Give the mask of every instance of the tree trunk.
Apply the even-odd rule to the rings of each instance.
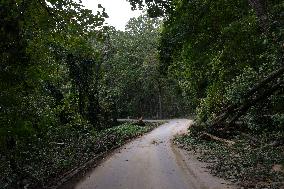
[[[245,104],[243,104],[240,108],[235,111],[237,112],[236,114],[229,122],[229,124],[231,124],[237,120],[247,112],[252,106],[265,99],[273,94],[278,90],[284,87],[283,86],[284,81],[282,81],[277,84],[276,84],[269,89],[270,90],[265,90],[262,94],[254,99],[253,99],[249,101]]]
[[[159,101],[159,118],[162,119],[163,117],[162,106],[162,102],[161,95],[160,92],[158,97]]]
[[[222,138],[220,138],[211,134],[204,132],[200,135],[200,138],[207,140],[213,140],[224,143],[230,146],[235,144],[235,142],[233,141]]]
[[[84,102],[83,95],[83,91],[81,87],[82,86],[79,86],[78,93],[79,93],[78,96],[78,101],[79,111],[80,115],[84,117]]]
[[[269,18],[267,12],[267,1],[265,0],[248,0],[249,4],[254,10],[256,13],[257,17],[258,17],[260,22],[260,26],[267,35],[269,32]]]

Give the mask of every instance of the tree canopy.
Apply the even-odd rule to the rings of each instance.
[[[284,119],[284,94],[283,67],[284,33],[283,2],[275,0],[216,0],[212,1],[204,0],[191,1],[185,0],[127,0],[134,9],[148,9],[140,16],[129,20],[124,31],[120,31],[104,23],[108,15],[100,4],[95,14],[83,6],[80,1],[70,0],[0,0],[0,61],[0,144],[1,156],[0,171],[4,175],[0,182],[0,187],[7,188],[23,187],[26,176],[35,183],[44,182],[45,178],[56,173],[47,171],[49,163],[57,171],[62,171],[68,163],[64,160],[56,162],[58,149],[64,154],[72,155],[79,144],[85,146],[96,137],[98,132],[107,132],[109,128],[115,126],[118,118],[166,118],[195,115],[196,129],[214,134],[226,135],[232,131],[250,130],[256,132],[278,131],[283,133]],[[74,146],[63,148],[51,145],[65,143]],[[43,180],[35,179],[44,172],[48,174]],[[33,165],[30,160],[38,156]]]

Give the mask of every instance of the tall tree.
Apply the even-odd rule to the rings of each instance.
[[[54,84],[64,80],[64,76],[58,74],[59,72],[62,74],[66,73],[64,60],[68,53],[74,53],[74,48],[78,52],[82,44],[78,43],[80,41],[87,41],[92,38],[98,41],[102,39],[102,27],[106,14],[103,9],[94,16],[90,10],[84,9],[82,5],[75,2],[62,0],[56,1],[30,0],[30,1],[21,0],[17,1],[13,0],[3,0],[0,4],[0,22],[1,26],[0,35],[1,45],[0,86],[0,123],[1,145],[1,154],[6,154],[11,167],[15,173],[21,177],[28,176],[16,160],[22,155],[17,146],[22,146],[43,133],[45,129],[57,122],[59,118],[56,112],[63,100],[64,96],[60,88]],[[79,54],[86,57],[95,56],[95,52],[84,49]]]

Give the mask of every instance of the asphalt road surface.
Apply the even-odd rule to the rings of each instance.
[[[148,134],[129,143],[121,148],[104,160],[101,164],[88,174],[73,187],[77,189],[211,189],[234,188],[223,180],[210,175],[205,167],[205,164],[198,161],[191,155],[187,152],[176,147],[172,144],[171,139],[177,134],[185,133],[192,122],[191,120],[183,119],[178,119],[174,120],[170,120],[165,124],[157,128]]]

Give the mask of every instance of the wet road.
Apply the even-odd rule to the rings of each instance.
[[[185,133],[192,122],[191,120],[183,119],[175,119],[177,120],[172,120],[140,138],[124,146],[108,158],[75,185],[75,189],[214,189],[231,188],[222,180],[211,176],[204,167],[204,165],[195,159],[186,152],[172,145],[171,140],[174,135]]]

